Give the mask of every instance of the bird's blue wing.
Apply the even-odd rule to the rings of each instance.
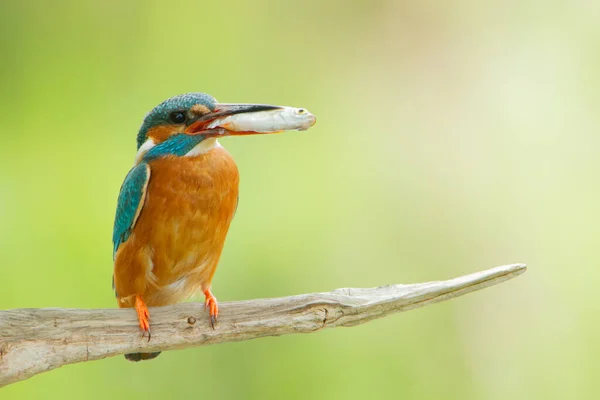
[[[130,170],[121,187],[117,203],[117,208],[113,232],[113,257],[114,257],[120,245],[128,239],[142,210],[150,177],[150,167],[147,163],[142,162]]]

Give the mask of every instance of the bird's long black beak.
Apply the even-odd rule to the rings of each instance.
[[[185,133],[191,135],[197,135],[207,131],[207,126],[213,121],[217,119],[236,114],[274,110],[284,108],[280,106],[261,104],[239,104],[219,103],[213,111],[201,117],[188,126],[185,130]]]

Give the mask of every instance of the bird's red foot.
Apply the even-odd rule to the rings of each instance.
[[[218,317],[218,303],[216,298],[209,289],[204,290],[205,300],[205,308],[209,308],[211,328],[212,326],[213,330]]]
[[[142,299],[141,295],[136,295],[135,304],[135,309],[138,317],[140,329],[142,330],[142,337],[148,335],[148,341],[150,341],[151,337],[149,318],[150,317],[148,308]]]

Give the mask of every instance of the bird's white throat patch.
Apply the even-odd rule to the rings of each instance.
[[[205,153],[214,148],[221,147],[220,143],[218,142],[217,138],[208,138],[203,140],[190,151],[185,155],[188,156],[194,156],[199,155]]]
[[[148,138],[140,147],[136,155],[135,162],[136,165],[140,162],[143,157],[151,148],[155,146],[155,142],[152,138]]]

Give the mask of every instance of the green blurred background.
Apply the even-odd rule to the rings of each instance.
[[[152,362],[132,364],[119,357],[65,367],[1,389],[0,399],[165,399],[169,398],[270,399],[531,399],[598,398],[599,302],[592,294],[599,284],[600,188],[598,183],[600,134],[600,2],[514,1],[250,1],[72,1],[2,1],[0,8],[0,138],[0,308],[41,307],[115,307],[111,289],[113,216],[119,187],[135,156],[135,135],[146,112],[170,95],[202,90],[225,102],[260,102],[307,107],[319,120],[309,132],[223,140],[241,170],[241,200],[213,286],[220,301],[236,300],[441,279],[513,262],[528,262],[529,271],[517,279],[462,298],[351,328],[169,352]]]

